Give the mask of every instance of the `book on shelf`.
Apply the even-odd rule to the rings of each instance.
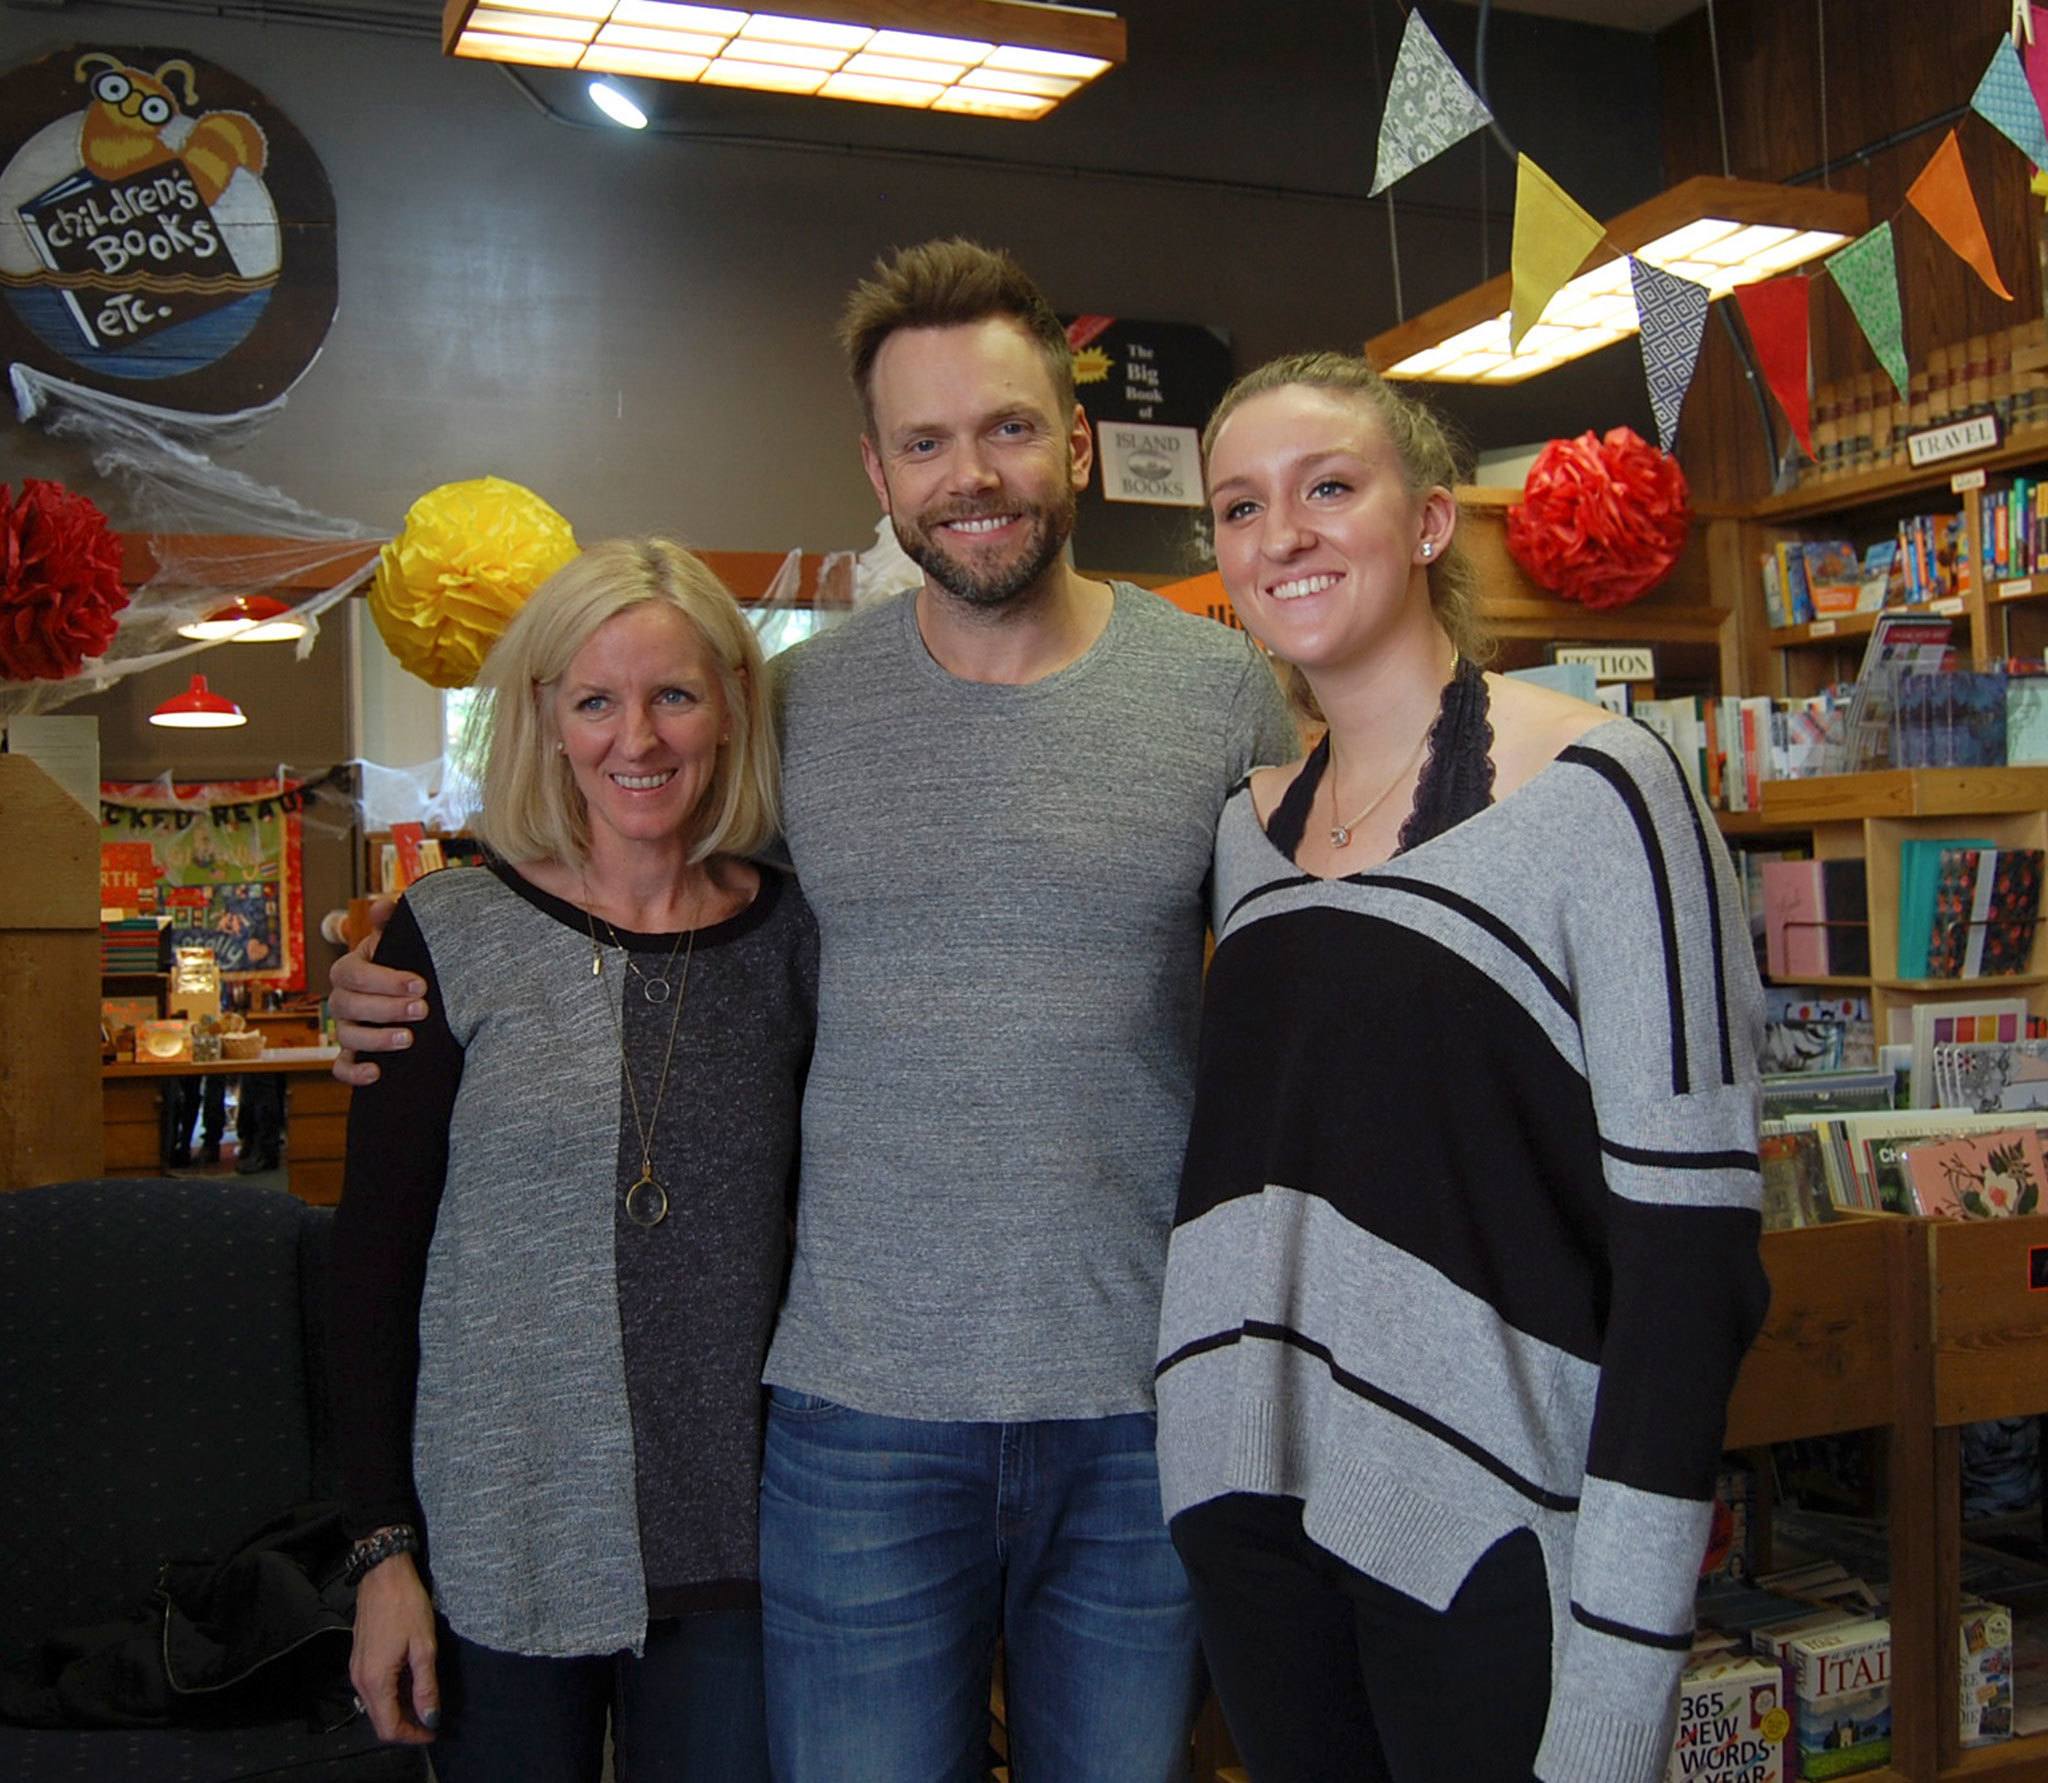
[[[1821,995],[1803,986],[1769,985],[1765,987],[1765,1024],[1760,1066],[1767,1075],[1783,1075],[1848,1070],[1867,1073],[1879,1065],[1874,1025],[1867,995]]]
[[[1797,547],[1803,564],[1806,585],[1813,612],[1818,617],[1838,616],[1858,611],[1862,585],[1862,565],[1854,544],[1846,540],[1806,541]]]
[[[1938,1104],[1989,1114],[2048,1110],[2048,1040],[2023,1038],[2006,1042],[1976,1042],[1937,1044],[1932,1050]]]
[[[1912,1203],[1909,1209],[1933,1217],[1985,1219],[2035,1213],[2040,1208],[2042,1182],[2048,1172],[2038,1131],[2031,1127],[2009,1126],[1995,1131],[1932,1136],[1901,1145],[1903,1168]]]
[[[1768,971],[1773,978],[1868,977],[1871,967],[1866,869],[1862,859],[1846,858],[1820,861],[1775,861],[1762,864]]]
[[[1818,1138],[1811,1129],[1767,1133],[1758,1140],[1762,1182],[1761,1211],[1764,1230],[1796,1229],[1825,1223],[1832,1215]]]
[[[1944,849],[1939,856],[1933,920],[1927,945],[1927,978],[1969,978],[2016,975],[2024,971],[2031,959],[2042,890],[2043,850],[1965,847]]]
[[[1889,605],[1903,604],[1905,597],[1903,565],[1900,559],[1898,541],[1895,537],[1875,542],[1867,548],[1862,560],[1856,610],[1860,612],[1876,612]]]
[[[1909,838],[1900,843],[1898,891],[1896,976],[1911,982],[1930,977],[1930,944],[1935,932],[1937,899],[1944,854],[1957,850],[1988,849],[1995,846],[1989,838]]]
[[[1858,1110],[1797,1111],[1764,1120],[1764,1136],[1801,1135],[1811,1138],[1813,1150],[1807,1161],[1831,1211],[1914,1212],[1918,1208],[1907,1172],[1907,1155],[1914,1145],[1963,1136],[1978,1136],[2001,1132],[2018,1124],[2010,1114],[1979,1115],[1964,1109],[1899,1109],[1874,1107]]]
[[[1940,1045],[1968,1043],[2010,1043],[2028,1037],[2027,1005],[2023,996],[1958,1002],[1921,1002],[1913,1005],[1910,1012],[1913,1059],[1911,1078],[1916,1107],[1935,1107],[1938,1092],[1933,1069],[1933,1049]]]
[[[1790,624],[1799,625],[1809,623],[1815,618],[1815,611],[1806,579],[1805,561],[1799,540],[1779,540],[1773,549],[1784,606]]]
[[[1767,625],[1777,629],[1785,628],[1792,623],[1784,592],[1783,581],[1775,551],[1761,553],[1760,570]]]
[[[1704,702],[1698,695],[1634,700],[1631,715],[1658,735],[1670,747],[1699,797],[1713,803],[1707,767],[1707,733],[1704,718]]]
[[[1948,652],[1952,630],[1951,622],[1944,617],[1906,612],[1888,612],[1877,615],[1851,694],[1839,772],[1867,771],[1892,766],[1893,734],[1900,676],[1910,673],[1928,673],[1940,668]]]
[[[2006,704],[2006,760],[2008,765],[2048,763],[2048,663],[2016,660],[2007,663]]]
[[[1891,1757],[1891,1631],[1887,1619],[1847,1621],[1794,1637],[1780,1655],[1792,1678],[1792,1738],[1799,1775],[1808,1780],[1835,1778],[1886,1765]]]
[[[1731,1644],[1694,1652],[1681,1675],[1673,1743],[1665,1774],[1666,1783],[1787,1783],[1791,1715],[1785,1701],[1784,1675],[1778,1663],[1744,1652]]]

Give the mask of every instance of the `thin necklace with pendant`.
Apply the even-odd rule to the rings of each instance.
[[[640,1148],[640,1172],[624,1193],[624,1210],[629,1221],[644,1228],[659,1225],[669,1212],[669,1196],[653,1173],[654,1140],[665,1098],[694,949],[696,929],[687,930],[688,946],[683,948],[684,935],[677,935],[661,979],[642,979],[652,1003],[664,1000],[651,996],[651,985],[658,983],[667,991],[666,971],[674,967],[677,948],[683,947],[682,970],[651,1116],[643,1118],[625,1041],[623,1011],[626,987],[634,975],[630,950],[624,950],[615,929],[607,922],[607,934],[624,951],[629,971],[621,986],[620,1003],[617,1009],[600,981],[598,989],[618,1042],[621,1072],[626,1086]],[[596,919],[585,909],[593,953],[592,976],[602,981],[603,953],[596,936]]]
[[[1349,846],[1354,833],[1391,795],[1404,781],[1421,756],[1437,721],[1433,714],[1430,723],[1425,726],[1413,750],[1393,777],[1380,790],[1366,806],[1347,822],[1334,821],[1328,833],[1331,846],[1339,850]],[[1335,820],[1337,808],[1336,772],[1333,746],[1330,758],[1329,778],[1332,816]],[[1451,668],[1455,676],[1459,656],[1454,652]]]

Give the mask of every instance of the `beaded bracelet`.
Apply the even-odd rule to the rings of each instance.
[[[349,1550],[344,1573],[345,1582],[357,1585],[370,1570],[385,1560],[402,1553],[418,1554],[422,1548],[419,1531],[411,1525],[399,1524],[379,1529],[353,1543]]]

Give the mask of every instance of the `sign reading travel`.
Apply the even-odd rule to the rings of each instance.
[[[280,398],[316,358],[337,307],[333,195],[319,161],[298,131],[261,93],[217,66],[173,49],[86,46],[67,50],[0,75],[0,354],[70,381],[161,407],[215,415],[240,413]]]

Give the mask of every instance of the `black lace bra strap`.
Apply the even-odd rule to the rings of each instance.
[[[1397,854],[1443,833],[1492,804],[1495,768],[1490,755],[1494,740],[1489,714],[1490,702],[1484,674],[1478,665],[1461,656],[1445,691],[1428,742],[1427,753],[1411,812],[1398,835]]]
[[[1306,759],[1266,825],[1266,833],[1273,846],[1290,860],[1294,859],[1305,832],[1308,818],[1330,757],[1330,742],[1327,731]]]

